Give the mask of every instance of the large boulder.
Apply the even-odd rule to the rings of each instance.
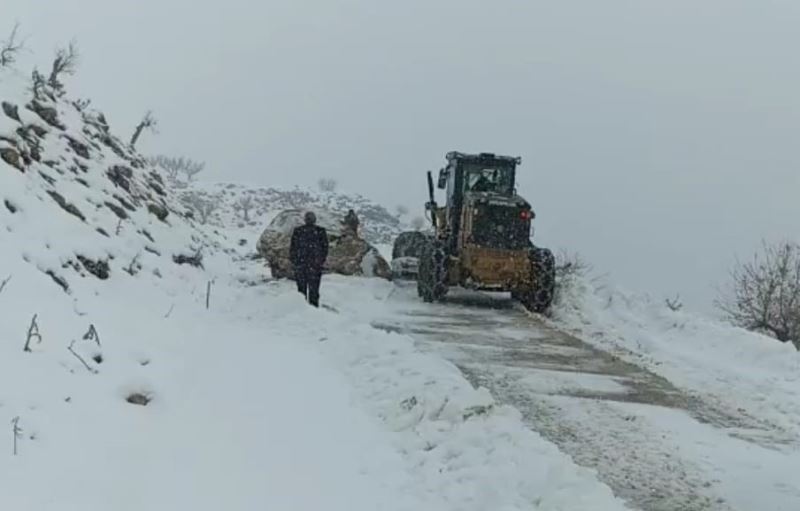
[[[389,265],[376,248],[360,237],[345,233],[339,216],[327,210],[314,209],[318,225],[326,229],[329,242],[329,254],[324,268],[324,272],[351,275],[373,276],[391,280],[392,273]],[[268,261],[273,278],[293,278],[293,273],[289,258],[289,251],[292,233],[295,228],[303,224],[305,210],[289,209],[278,214],[260,236],[257,246],[258,252]]]

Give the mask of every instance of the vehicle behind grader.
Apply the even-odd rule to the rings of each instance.
[[[530,203],[518,195],[515,187],[516,169],[522,158],[495,155],[490,153],[470,154],[451,152],[446,155],[447,165],[439,171],[437,186],[446,191],[446,203],[441,208],[435,200],[433,176],[428,172],[429,202],[425,205],[435,234],[426,236],[419,249],[417,268],[417,291],[426,303],[441,300],[452,286],[460,286],[467,289],[510,293],[528,309],[535,312],[544,312],[552,303],[555,285],[555,262],[551,250],[535,247],[531,240],[531,223],[535,216]]]

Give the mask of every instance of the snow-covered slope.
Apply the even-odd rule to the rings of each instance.
[[[54,91],[45,88],[35,99],[21,77],[5,73],[0,88],[3,110],[0,114],[0,184],[0,242],[5,256],[20,257],[67,293],[71,293],[76,281],[87,278],[102,281],[124,279],[143,272],[151,279],[158,279],[161,272],[187,257],[192,257],[220,250],[222,238],[208,235],[197,229],[173,207],[176,200],[157,172],[110,131],[106,119],[100,112],[83,110],[77,105],[58,97]]]
[[[731,326],[722,322],[681,311],[672,311],[665,303],[608,286],[597,286],[589,279],[577,278],[554,313],[554,323],[560,327],[574,332],[584,339],[665,377],[675,384],[694,392],[729,409],[737,410],[749,420],[764,422],[776,432],[775,443],[791,442],[795,449],[800,449],[800,354],[791,343],[781,343],[772,338]]]
[[[260,187],[253,187],[232,183],[207,183],[196,181],[183,188],[178,188],[177,192],[183,203],[190,206],[194,204],[212,204],[213,206],[206,220],[208,224],[232,236],[252,244],[278,212],[289,209],[312,209],[316,208],[335,212],[342,220],[349,209],[353,209],[359,217],[361,224],[360,228],[365,239],[374,245],[391,244],[395,238],[403,229],[400,219],[382,206],[359,195],[349,195],[332,192],[314,192],[298,189],[288,190]],[[201,214],[195,214],[201,220]]]

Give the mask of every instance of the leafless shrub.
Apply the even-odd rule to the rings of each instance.
[[[45,91],[46,81],[43,75],[36,69],[33,69],[31,77],[31,89],[35,98],[40,100],[43,99]]]
[[[252,196],[248,195],[238,199],[233,206],[234,210],[241,213],[245,222],[250,222],[249,213],[255,205],[254,201]]]
[[[26,340],[24,347],[24,352],[31,352],[30,343],[32,339],[36,339],[38,344],[42,342],[42,336],[40,335],[39,328],[37,320],[38,315],[34,314],[29,327]]]
[[[82,112],[88,108],[91,104],[91,99],[86,98],[88,99],[80,99],[74,100],[72,103],[74,107],[78,110]]]
[[[323,192],[334,192],[338,186],[338,182],[332,178],[322,178],[318,180],[318,188]]]
[[[412,219],[410,224],[412,228],[416,231],[418,231],[422,230],[425,224],[425,220],[422,216],[417,216]]]
[[[135,148],[136,145],[142,133],[146,128],[153,132],[157,134],[157,121],[153,115],[152,111],[148,111],[142,119],[137,125],[131,138],[130,143],[131,148]]]
[[[793,242],[785,241],[774,244],[763,243],[761,253],[756,253],[749,262],[737,262],[730,273],[730,289],[721,293],[715,304],[733,324],[747,329],[770,335],[782,342],[792,341],[800,349],[800,245]]]
[[[49,77],[47,81],[48,85],[54,89],[59,90],[63,89],[63,85],[59,79],[65,75],[72,75],[76,72],[79,59],[79,53],[75,41],[71,41],[67,48],[59,48],[56,52]]]
[[[166,172],[167,178],[173,183],[177,182],[180,174],[185,174],[188,181],[192,181],[195,175],[204,170],[206,163],[197,161],[184,157],[173,157],[165,155],[158,155],[148,159],[151,164],[162,169]]]
[[[212,215],[218,208],[218,203],[195,194],[193,194],[184,198],[184,202],[196,213],[201,223],[206,224]]]
[[[197,174],[204,170],[205,166],[205,162],[199,163],[201,162],[192,162],[192,164],[183,169],[183,172],[186,176],[188,182],[192,182]]]
[[[123,271],[134,277],[136,275],[141,271],[142,267],[140,260],[140,254],[137,254],[131,261],[128,266],[123,268]]]
[[[566,250],[561,250],[555,256],[555,273],[556,277],[554,297],[554,303],[558,305],[563,305],[568,296],[570,291],[578,284],[580,280],[588,276],[592,269],[591,265],[583,259],[581,255],[577,253],[572,253]]]
[[[91,340],[95,341],[98,346],[101,346],[100,338],[98,333],[94,325],[91,323],[88,332],[83,336],[83,340]]]
[[[676,295],[675,299],[665,298],[665,304],[671,311],[676,312],[680,311],[683,307],[683,304],[680,298],[680,295]]]
[[[0,68],[9,67],[14,65],[20,52],[24,49],[24,41],[19,40],[19,23],[16,23],[13,28],[8,38],[0,42]]]
[[[591,265],[583,259],[581,255],[577,253],[572,253],[566,250],[561,250],[556,256],[556,275],[557,279],[563,279],[578,276],[586,276],[592,269]]]

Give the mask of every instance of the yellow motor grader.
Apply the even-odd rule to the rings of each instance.
[[[451,286],[460,286],[467,289],[509,292],[529,310],[542,313],[552,304],[555,282],[555,262],[551,250],[535,247],[531,241],[531,223],[535,216],[530,204],[516,193],[515,172],[522,158],[496,155],[491,153],[469,154],[451,152],[446,155],[447,165],[439,171],[437,187],[446,191],[446,204],[440,208],[435,199],[433,175],[428,171],[429,200],[426,207],[434,232],[420,244],[417,267],[417,293],[427,302],[442,300]]]

